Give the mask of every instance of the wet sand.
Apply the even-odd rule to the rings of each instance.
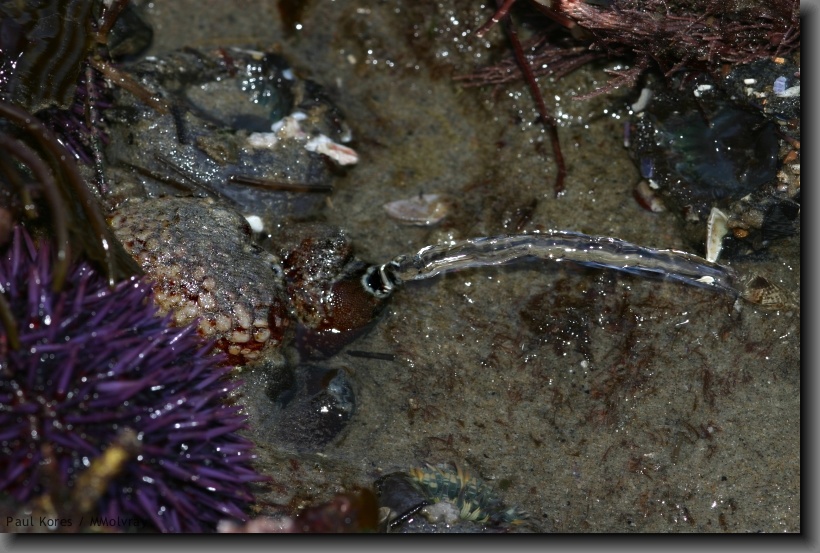
[[[800,310],[764,311],[746,303],[736,309],[733,298],[681,285],[574,266],[531,263],[508,268],[473,270],[413,285],[398,293],[375,329],[347,349],[393,354],[393,362],[336,354],[325,365],[348,370],[357,396],[357,413],[338,440],[318,454],[298,454],[264,438],[270,433],[254,418],[251,434],[258,443],[261,466],[275,481],[258,495],[262,505],[321,501],[352,486],[369,486],[379,475],[427,463],[458,463],[530,514],[529,530],[557,532],[800,532]],[[503,55],[505,41],[499,28],[480,41],[465,31],[477,28],[490,14],[474,2],[308,2],[295,16],[302,29],[284,28],[276,1],[154,1],[145,11],[156,33],[152,54],[184,46],[250,45],[281,50],[300,75],[324,84],[352,127],[360,163],[337,181],[324,216],[349,234],[360,258],[377,263],[442,241],[539,229],[560,229],[618,237],[647,246],[693,250],[680,236],[679,223],[671,213],[647,213],[631,196],[639,175],[622,144],[630,91],[575,102],[571,96],[593,90],[608,78],[599,68],[584,68],[559,81],[539,79],[549,107],[556,115],[567,168],[566,193],[555,199],[552,190],[555,173],[548,137],[537,120],[533,102],[523,84],[465,90],[451,79]],[[756,272],[799,295],[800,234],[773,244],[760,260],[731,263],[740,274]],[[381,205],[421,193],[447,193],[458,199],[448,219],[434,227],[409,227],[387,217]],[[249,375],[251,383],[264,382],[264,375]]]

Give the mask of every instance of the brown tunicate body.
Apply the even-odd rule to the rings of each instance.
[[[232,364],[246,364],[280,355],[279,350],[288,322],[283,284],[272,268],[272,256],[252,243],[248,223],[235,211],[218,205],[211,199],[162,197],[149,199],[132,199],[111,213],[110,223],[116,235],[154,283],[156,303],[164,313],[172,312],[176,324],[183,325],[198,319],[198,332],[206,338],[215,340],[217,347],[227,353]]]
[[[272,238],[275,244],[264,244],[281,257],[286,292],[294,322],[295,344],[301,355],[313,358],[324,358],[336,353],[349,343],[370,329],[385,305],[385,299],[378,299],[367,291],[361,281],[367,265],[355,257],[352,247],[343,231],[334,227],[320,223],[305,223],[284,228]]]

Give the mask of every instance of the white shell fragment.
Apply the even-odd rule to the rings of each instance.
[[[646,180],[642,179],[635,188],[634,195],[641,206],[654,213],[665,212],[666,208],[662,200],[655,191],[659,188],[656,182],[651,179]]]
[[[244,215],[251,228],[253,232],[257,233],[261,233],[264,229],[264,224],[262,220],[259,216],[255,215]]]
[[[453,202],[449,196],[442,194],[420,194],[406,199],[385,203],[383,207],[389,216],[401,223],[410,225],[429,226],[437,224],[447,216],[452,208]]]
[[[325,155],[341,166],[356,164],[359,158],[357,152],[351,148],[335,142],[325,135],[321,134],[312,138],[305,144],[305,149]]]
[[[648,105],[652,97],[652,90],[646,87],[641,89],[640,95],[637,101],[631,105],[631,108],[634,113],[639,113],[643,111]]]
[[[800,89],[801,89],[800,85],[796,85],[785,89],[779,93],[775,93],[776,96],[781,97],[800,97]]]
[[[274,147],[278,141],[277,134],[273,132],[267,133],[253,132],[248,137],[248,143],[251,147],[261,149],[270,149]]]
[[[708,218],[707,223],[706,254],[706,259],[711,262],[716,262],[722,248],[722,240],[729,231],[728,226],[728,216],[718,208],[713,207]]]
[[[304,112],[295,111],[272,124],[271,133],[251,133],[248,138],[248,144],[255,148],[273,148],[279,140],[290,138],[305,141],[304,148],[309,151],[319,153],[328,157],[340,166],[357,164],[359,158],[357,152],[351,148],[335,142],[323,133],[311,137],[302,127],[300,123],[308,117]],[[352,137],[350,132],[347,128],[341,139],[348,142]]]
[[[307,137],[299,122],[306,119],[307,115],[302,112],[296,111],[284,117],[280,120],[273,123],[271,129],[274,133],[278,134],[281,138],[296,138],[298,139]]]
[[[784,92],[786,88],[787,80],[785,76],[780,76],[773,82],[773,91],[776,95],[780,95]]]
[[[701,97],[702,93],[713,89],[712,85],[708,84],[700,84],[694,89],[693,93],[695,97]]]
[[[251,133],[248,137],[248,142],[251,147],[263,149],[266,148],[274,148],[280,139],[292,138],[297,139],[306,140],[308,136],[303,130],[299,122],[307,117],[304,113],[296,111],[289,115],[272,124],[271,131],[266,133],[258,132]]]

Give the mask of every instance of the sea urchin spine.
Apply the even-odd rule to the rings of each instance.
[[[91,515],[142,521],[162,532],[190,532],[213,530],[220,519],[246,519],[242,509],[252,500],[247,483],[263,479],[252,470],[252,443],[235,433],[247,423],[238,406],[225,404],[226,396],[239,385],[224,378],[230,367],[220,366],[220,359],[203,347],[193,327],[175,328],[156,314],[150,284],[133,277],[110,288],[106,278],[84,262],[71,267],[62,290],[56,293],[51,286],[54,253],[48,245],[36,246],[24,229],[17,227],[11,244],[0,255],[0,289],[16,322],[20,347],[14,349],[4,328],[0,326],[0,493],[19,503],[22,510],[42,496],[69,496],[105,452],[118,444],[124,430],[136,434],[140,445],[110,480]]]

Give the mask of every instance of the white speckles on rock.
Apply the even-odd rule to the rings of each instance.
[[[216,306],[215,298],[211,293],[207,292],[199,293],[198,302],[202,310],[207,311],[213,311]]]
[[[159,246],[160,244],[158,239],[153,237],[145,239],[141,241],[144,242],[145,246],[148,250],[156,250]]]

